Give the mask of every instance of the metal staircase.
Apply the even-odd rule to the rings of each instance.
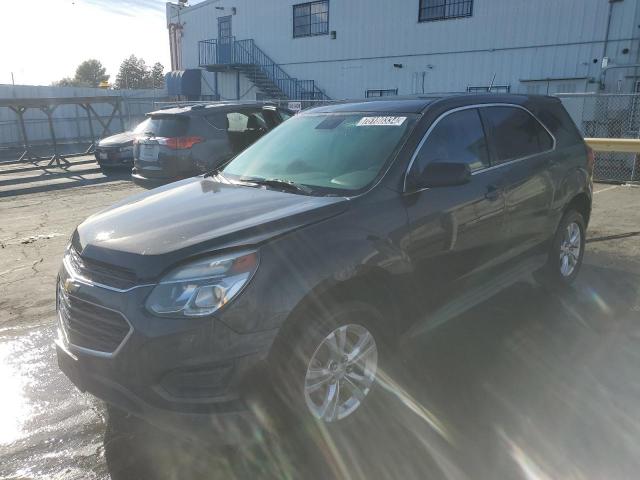
[[[272,99],[307,100],[331,100],[316,84],[314,80],[300,80],[289,75],[256,45],[253,39],[235,40],[235,36],[221,41],[217,39],[204,40],[199,42],[199,66],[209,71],[223,71],[231,68],[242,73],[254,83],[259,90]]]

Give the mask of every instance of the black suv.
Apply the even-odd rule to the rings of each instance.
[[[248,408],[247,396],[257,387],[260,398],[284,394],[288,415],[324,423],[330,428],[365,409],[378,390],[377,376],[388,360],[390,348],[402,335],[424,333],[532,272],[544,284],[560,290],[573,282],[581,265],[591,207],[593,157],[561,103],[555,98],[511,95],[379,100],[319,107],[293,117],[237,156],[226,167],[139,195],[91,217],[77,228],[65,253],[56,291],[59,320],[57,347],[59,365],[77,386],[132,414],[168,426],[197,428],[224,443],[235,443],[251,436],[265,410]]]
[[[136,128],[136,137],[133,148],[134,166],[132,175],[134,180],[140,182],[164,183],[202,173],[224,163],[281,123],[292,116],[292,112],[272,105],[253,102],[220,102],[212,104],[204,104],[166,109],[150,113],[145,121]]]

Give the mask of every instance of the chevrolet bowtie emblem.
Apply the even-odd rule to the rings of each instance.
[[[67,294],[72,293],[77,291],[79,287],[78,286],[72,279],[69,278],[65,280],[63,284],[63,288],[64,290]]]

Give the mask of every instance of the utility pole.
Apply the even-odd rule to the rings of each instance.
[[[15,83],[14,74],[15,73],[11,72],[12,85],[15,86]]]

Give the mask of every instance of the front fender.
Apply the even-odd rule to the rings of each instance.
[[[267,243],[260,248],[261,263],[254,277],[241,296],[219,316],[229,327],[239,332],[250,332],[281,327],[295,311],[311,299],[323,297],[328,291],[337,291],[342,287],[372,276],[391,278],[404,277],[413,267],[401,246],[407,233],[406,213],[403,208],[387,208],[383,212],[379,207],[371,206],[377,213],[365,211],[370,207],[353,208],[341,215],[295,231]],[[401,282],[390,281],[390,285],[401,285]]]

